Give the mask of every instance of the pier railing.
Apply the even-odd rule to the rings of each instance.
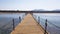
[[[60,26],[58,26],[52,21],[47,20],[49,19],[44,19],[40,17],[40,20],[39,20],[39,16],[38,19],[39,21],[38,22],[40,22],[40,23],[43,27],[45,29],[45,33],[43,34],[45,34],[47,30],[50,34],[59,34],[60,32],[59,33],[60,29]],[[43,21],[45,22],[42,22]],[[58,22],[57,21],[57,23],[58,23]],[[43,24],[42,25],[42,23],[43,23]],[[44,23],[45,23],[45,24],[44,25]]]

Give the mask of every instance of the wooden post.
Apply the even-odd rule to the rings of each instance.
[[[19,23],[21,21],[21,17],[19,15]]]
[[[38,17],[38,23],[40,23],[40,17]]]
[[[46,18],[45,26],[45,30],[44,34],[47,34],[47,20]]]
[[[15,25],[14,20],[13,18],[13,31],[15,29]]]

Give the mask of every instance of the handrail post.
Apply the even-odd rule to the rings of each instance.
[[[15,26],[14,19],[13,20],[13,30],[15,30]]]
[[[45,25],[45,30],[44,34],[47,34],[47,20],[46,18]]]
[[[19,23],[21,21],[21,17],[19,15]]]
[[[38,17],[38,23],[40,23],[40,17]]]

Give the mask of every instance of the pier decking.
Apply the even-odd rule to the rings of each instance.
[[[16,26],[15,30],[12,31],[11,34],[44,34],[44,30],[42,26],[38,24],[36,20],[35,20],[31,14],[27,14],[23,20],[20,22],[22,23],[20,23]]]

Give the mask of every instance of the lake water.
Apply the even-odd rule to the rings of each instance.
[[[39,22],[41,23],[39,24],[43,26],[44,29],[45,25],[45,20],[47,19],[48,20],[47,24],[48,22],[47,31],[51,34],[60,34],[60,14],[36,14],[34,13],[33,15],[35,19]],[[0,13],[0,33],[2,34],[1,31],[6,33],[3,34],[7,34],[11,32],[12,30],[13,24],[12,26],[13,22],[13,18],[14,20],[15,26],[17,26],[21,21],[21,19],[22,21],[25,15],[24,13]],[[20,20],[19,18],[20,16]],[[38,17],[39,17],[39,18],[38,19]],[[8,31],[10,32],[7,32]]]

